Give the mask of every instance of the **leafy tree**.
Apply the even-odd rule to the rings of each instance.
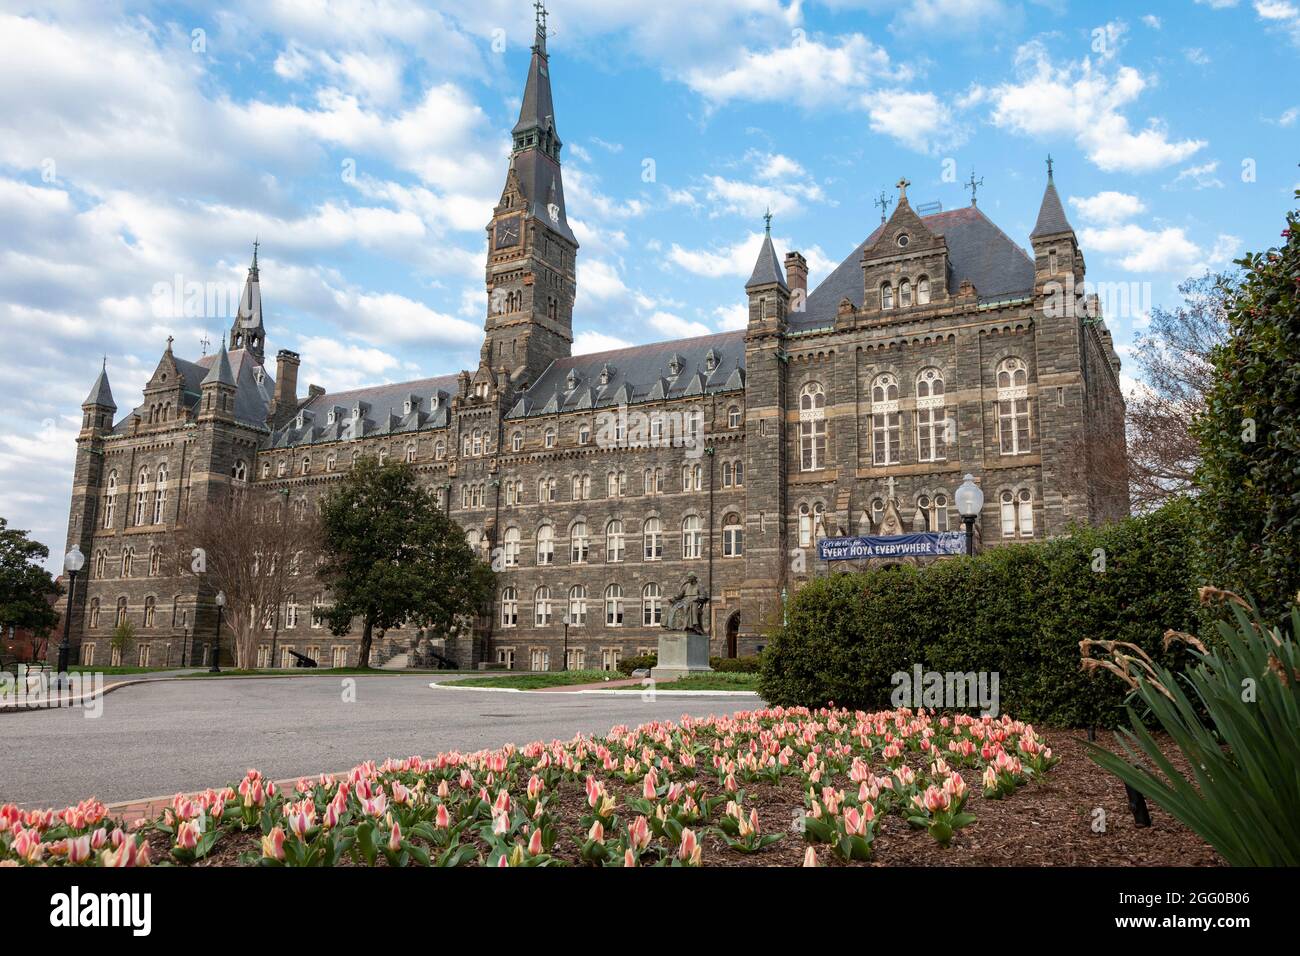
[[[385,630],[407,623],[448,633],[467,617],[480,613],[492,594],[494,577],[490,568],[477,559],[462,530],[444,514],[431,494],[418,484],[414,469],[402,461],[381,465],[372,458],[361,459],[322,503],[323,563],[317,574],[331,588],[333,604],[322,615],[335,635],[346,633],[358,617],[362,624],[359,667],[368,667],[374,629]]]
[[[125,663],[125,653],[135,636],[135,629],[129,621],[124,620],[115,627],[110,639],[110,646],[117,652],[119,663]]]
[[[1204,460],[1196,472],[1203,537],[1200,550],[1203,577],[1215,586],[1253,595],[1266,619],[1280,623],[1300,584],[1300,210],[1289,211],[1282,245],[1238,260],[1246,274],[1228,300],[1229,341],[1212,351],[1215,379],[1193,431],[1202,445]]]
[[[36,637],[45,637],[59,620],[48,596],[62,594],[62,589],[41,564],[49,555],[48,547],[30,539],[26,531],[8,528],[7,520],[0,517],[0,627],[28,630]]]

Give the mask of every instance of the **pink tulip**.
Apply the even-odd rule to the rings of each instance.
[[[193,821],[186,821],[181,824],[178,829],[176,835],[176,848],[183,850],[193,850],[197,845],[200,834],[199,828]]]
[[[637,867],[637,858],[632,849],[629,848],[625,850],[624,859],[624,867]]]
[[[447,829],[450,825],[450,816],[446,804],[439,804],[436,814],[435,820],[435,824],[438,829]]]
[[[529,840],[528,847],[529,854],[534,856],[543,853],[543,848],[542,833],[541,829],[535,827],[533,830]]]
[[[806,849],[803,862],[803,867],[817,867],[820,865],[814,848],[809,845]]]
[[[933,813],[945,811],[950,807],[950,795],[942,789],[931,785],[926,790],[923,797],[923,802],[926,809]]]
[[[702,855],[702,849],[693,830],[687,828],[682,831],[681,840],[677,856],[682,860],[692,865],[699,865]]]
[[[492,816],[492,830],[495,835],[503,835],[509,831],[509,822],[507,814],[503,811],[494,809]]]
[[[604,826],[598,818],[593,824],[588,833],[588,839],[597,843],[603,844],[605,836]]]
[[[388,845],[388,849],[395,854],[401,852],[402,840],[401,830],[399,824],[394,822],[389,836]]]
[[[278,825],[262,838],[262,857],[282,861],[286,858],[284,848],[286,835],[284,829]]]
[[[638,816],[629,828],[629,838],[631,846],[639,852],[644,850],[649,844],[651,836],[647,819],[643,816]]]

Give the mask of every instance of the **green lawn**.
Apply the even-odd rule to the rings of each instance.
[[[757,673],[740,672],[715,672],[710,674],[694,675],[665,683],[661,686],[667,690],[713,691],[721,690],[734,691],[748,691],[757,692],[759,676]]]
[[[580,684],[596,683],[604,681],[626,679],[622,674],[616,671],[588,670],[575,670],[571,671],[552,671],[517,673],[502,672],[491,676],[470,678],[445,682],[447,686],[469,687],[510,688],[522,690],[531,690],[550,687]]]
[[[306,668],[255,670],[240,670],[223,668],[220,673],[214,674],[205,669],[181,676],[186,679],[218,679],[228,677],[300,677],[323,676],[401,676],[451,674],[461,673],[460,671],[422,670],[395,670],[348,668]]]
[[[183,669],[178,666],[166,667],[103,666],[87,665],[75,665],[68,668],[69,673],[99,673],[110,676],[132,675]]]

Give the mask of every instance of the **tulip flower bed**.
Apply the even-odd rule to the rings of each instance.
[[[940,716],[905,709],[875,713],[780,708],[614,729],[607,734],[468,754],[454,753],[362,764],[346,774],[303,779],[281,788],[252,769],[236,786],[175,798],[158,818],[127,829],[109,818],[105,805],[91,800],[60,812],[0,807],[0,865],[198,865],[577,866],[830,865],[880,860],[894,846],[910,846],[895,862],[917,862],[917,840],[931,848],[919,855],[928,862],[955,862],[986,811],[1033,799],[1059,758],[1031,726],[1009,719]]]

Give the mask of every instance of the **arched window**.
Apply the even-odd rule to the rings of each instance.
[[[1017,497],[1017,513],[1018,531],[1020,537],[1034,537],[1034,532],[1032,493],[1027,490],[1021,490]]]
[[[118,599],[117,603],[115,619],[115,627],[119,627],[127,622],[127,598],[124,596]]]
[[[524,436],[522,431],[517,430],[512,433],[511,442],[512,451],[516,453],[522,451],[524,440]]]
[[[125,548],[122,553],[122,577],[127,578],[131,577],[132,573],[134,554],[134,548]]]
[[[662,526],[659,518],[651,517],[644,522],[643,529],[643,556],[645,561],[657,561],[662,559],[663,551]]]
[[[413,442],[407,444],[405,452],[405,459],[407,463],[414,463],[416,459],[417,449],[417,445]]]
[[[299,605],[295,594],[289,594],[286,598],[285,621],[285,626],[290,629],[298,627],[299,611]]]
[[[143,627],[152,629],[155,625],[156,615],[156,599],[152,596],[145,598],[143,621]]]
[[[476,559],[480,557],[482,552],[483,540],[482,535],[476,529],[469,529],[465,534],[466,541]]]
[[[515,628],[518,623],[518,598],[516,588],[508,587],[502,590],[501,599],[501,624],[503,628]]]
[[[800,438],[801,470],[808,471],[819,470],[825,466],[826,454],[827,430],[825,416],[825,391],[819,383],[813,382],[805,385],[800,392]]]
[[[1010,491],[1003,491],[1000,496],[1000,520],[1002,536],[1006,538],[1012,538],[1016,536],[1015,495]]]
[[[741,557],[743,553],[743,526],[738,514],[727,514],[723,520],[723,557]]]
[[[883,311],[893,309],[894,305],[894,297],[892,285],[887,281],[880,286],[881,307]]]
[[[949,530],[948,500],[945,495],[939,494],[934,497],[931,509],[930,529],[939,532],[943,532]]]
[[[247,479],[247,467],[246,462],[242,460],[238,460],[233,464],[231,473],[232,479],[236,482],[245,482]]]
[[[94,566],[94,578],[105,578],[106,571],[107,551],[101,549],[96,554]]]
[[[535,626],[540,627],[549,626],[551,622],[552,608],[551,593],[549,587],[541,586],[536,589],[534,595],[534,616]]]
[[[644,626],[656,626],[662,624],[662,593],[659,585],[655,583],[649,583],[642,588],[642,620]]]
[[[149,572],[150,576],[157,576],[161,573],[162,550],[160,547],[152,547],[150,553]]]
[[[113,469],[107,478],[104,513],[104,529],[112,529],[114,525],[114,516],[117,488],[117,472]]]
[[[946,459],[946,432],[945,385],[941,371],[932,367],[921,370],[916,379],[917,437],[918,456],[920,461],[936,461]]]
[[[874,529],[878,531],[882,527],[885,513],[885,504],[882,498],[876,497],[871,504],[871,522]]]
[[[544,447],[548,449],[555,447],[556,435],[556,430],[552,427],[548,427],[544,432]]]
[[[510,527],[505,530],[503,555],[505,567],[515,567],[519,565],[521,533],[517,527]]]
[[[904,278],[899,285],[899,307],[906,308],[912,306],[912,286],[910,280]]]
[[[569,590],[568,612],[567,616],[570,626],[585,626],[587,606],[587,589],[581,585],[575,585]]]
[[[94,628],[98,628],[100,624],[100,603],[99,598],[92,598],[90,602],[89,617],[89,627]]]
[[[284,477],[287,473],[288,464],[287,459],[280,459],[277,463],[277,477]]]
[[[734,462],[733,475],[733,482],[735,487],[741,487],[744,483],[744,464],[743,460],[738,460]]]
[[[615,563],[624,561],[625,547],[625,538],[623,522],[617,518],[609,522],[606,527],[606,559],[608,563]]]
[[[930,281],[927,276],[923,275],[917,279],[917,293],[916,300],[918,305],[922,305],[929,304],[931,300]]]
[[[732,487],[733,475],[733,470],[731,462],[724,462],[722,466],[722,487],[727,488]]]
[[[148,469],[141,469],[138,476],[136,502],[135,517],[134,524],[138,526],[145,524],[148,516],[147,502],[149,497],[148,486],[150,477]]]
[[[999,366],[997,373],[997,408],[1000,450],[1003,455],[1027,454],[1031,444],[1027,370],[1024,360],[1013,357],[1005,359]]]
[[[435,442],[434,451],[435,459],[440,461],[445,458],[446,450],[446,445],[444,440],[440,439]]]
[[[889,372],[877,376],[872,385],[872,430],[873,464],[878,466],[899,463],[901,418],[898,403],[899,390],[896,377]]]
[[[577,521],[570,527],[570,557],[571,563],[576,564],[586,563],[589,552],[589,543],[587,526],[584,521]]]
[[[550,525],[543,525],[538,528],[536,542],[537,565],[551,565],[554,560],[554,528]]]
[[[816,537],[824,531],[824,504],[816,503],[810,507],[807,503],[803,503],[799,506],[798,515],[799,540],[801,547],[811,547]]]
[[[682,521],[682,559],[696,559],[701,557],[702,549],[702,523],[700,517],[695,515],[689,515]]]
[[[605,590],[605,622],[607,627],[623,627],[624,613],[624,594],[621,586],[617,584],[611,584]]]
[[[728,412],[728,429],[736,429],[740,427],[742,423],[742,415],[739,407],[734,405],[729,407]]]

